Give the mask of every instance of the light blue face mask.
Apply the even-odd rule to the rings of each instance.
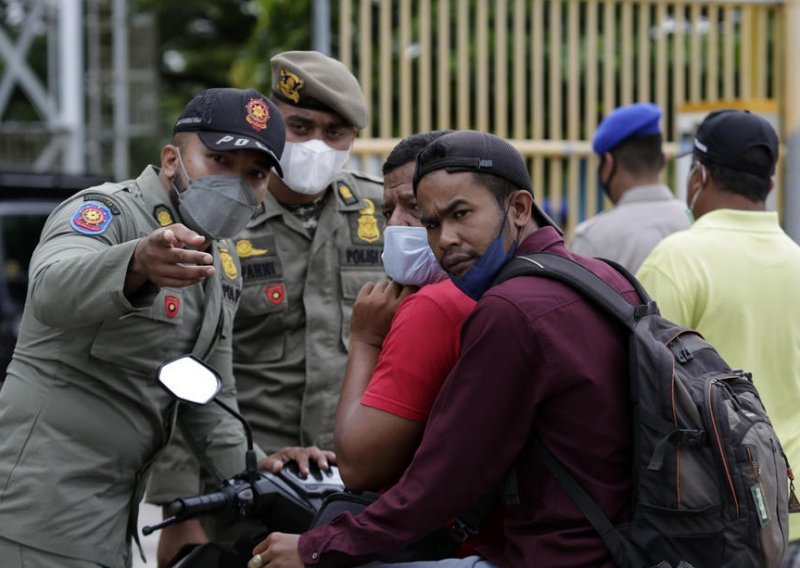
[[[427,232],[424,227],[404,226],[387,226],[384,230],[384,247],[382,257],[385,273],[393,280],[403,285],[420,286],[435,283],[447,278],[447,274],[440,266],[427,241]]]
[[[498,236],[489,247],[467,271],[463,276],[458,277],[451,274],[450,278],[459,289],[471,298],[477,301],[486,292],[501,269],[514,256],[519,240],[514,240],[508,254],[504,250],[504,239],[503,234],[507,217],[508,208],[504,215]]]

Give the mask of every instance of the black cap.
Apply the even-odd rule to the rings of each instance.
[[[415,194],[420,180],[426,175],[437,170],[444,169],[449,173],[468,171],[496,176],[508,181],[515,187],[532,193],[532,182],[523,157],[515,147],[500,137],[480,131],[465,130],[452,132],[435,139],[418,154],[413,180],[413,190]],[[549,225],[562,232],[556,223],[534,201],[533,213],[539,226]]]
[[[173,134],[180,132],[196,132],[205,146],[211,149],[223,151],[251,149],[261,151],[269,155],[279,175],[283,175],[279,162],[285,143],[285,127],[280,113],[272,102],[262,94],[252,89],[212,88],[202,92],[192,99],[182,111],[175,124]]]
[[[775,130],[767,120],[747,111],[727,109],[714,112],[708,115],[698,127],[693,146],[693,155],[702,161],[709,161],[736,171],[749,173],[766,179],[774,174],[778,155],[779,142]],[[757,147],[763,147],[769,154],[769,164],[761,164],[745,159],[748,151]]]

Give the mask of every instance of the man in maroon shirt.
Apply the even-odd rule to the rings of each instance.
[[[570,254],[565,248],[561,233],[533,201],[530,178],[522,157],[511,145],[494,135],[462,130],[441,137],[425,148],[418,157],[414,184],[431,248],[456,285],[479,302],[463,326],[461,356],[440,391],[416,455],[400,481],[358,516],[343,514],[327,525],[298,536],[273,533],[255,549],[253,563],[280,567],[357,565],[396,551],[439,526],[506,480],[516,479],[516,498],[507,502],[504,549],[478,549],[483,559],[446,560],[448,566],[614,566],[604,543],[548,470],[531,444],[536,435],[616,524],[626,520],[630,498],[631,444],[628,390],[627,332],[576,291],[559,282],[532,276],[517,277],[490,288],[501,267],[515,254],[545,251],[577,260],[634,302],[639,300],[628,281],[602,262]]]

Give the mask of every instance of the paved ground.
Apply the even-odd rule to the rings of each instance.
[[[141,527],[148,525],[153,525],[161,520],[161,511],[159,507],[142,503],[140,507],[139,522],[139,536],[141,540],[143,550],[148,561],[145,565],[142,561],[134,544],[133,549],[133,568],[155,568],[156,564],[156,550],[159,532],[156,532],[146,537],[141,534]]]

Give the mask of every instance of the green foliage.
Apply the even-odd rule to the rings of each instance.
[[[131,0],[130,6],[131,12],[151,12],[155,14],[159,31],[160,75],[160,101],[163,124],[162,132],[169,132],[176,116],[191,97],[205,88],[229,86],[254,87],[268,94],[270,82],[269,58],[276,53],[291,49],[309,49],[311,38],[311,0],[184,0],[180,2],[165,2],[161,0]]]
[[[181,108],[198,92],[206,88],[227,86],[231,85],[230,72],[234,61],[241,56],[243,46],[256,24],[257,17],[249,0],[226,0],[222,2],[210,0],[186,0],[179,2],[165,2],[161,0],[133,0],[130,5],[131,12],[153,12],[156,17],[159,37],[160,69],[160,102],[165,124],[164,131],[168,131]],[[131,42],[135,47],[135,37]]]
[[[292,50],[311,50],[312,37],[312,13],[311,0],[256,0],[259,10],[258,20],[251,33],[239,57],[232,62],[230,77],[232,84],[241,87],[252,87],[269,94],[271,82],[271,72],[269,61],[272,56],[283,51]]]

